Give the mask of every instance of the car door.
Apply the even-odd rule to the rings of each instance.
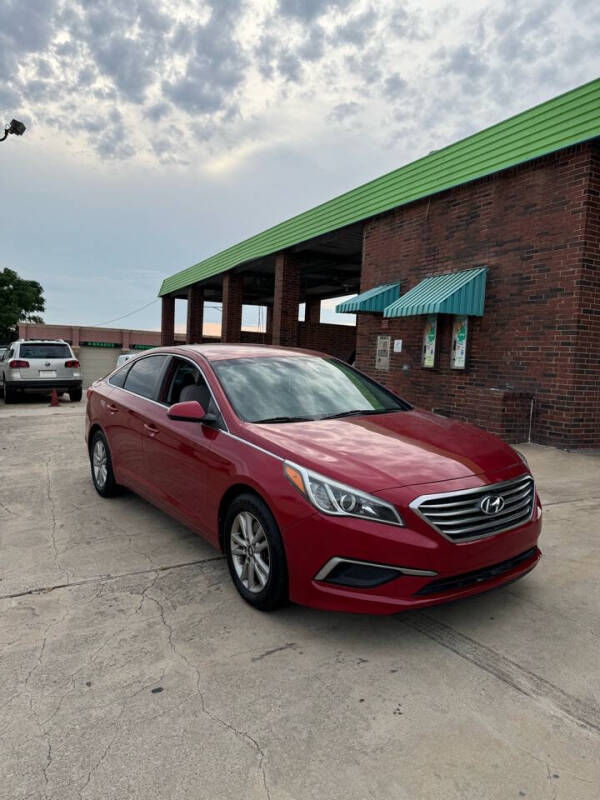
[[[206,531],[205,506],[208,474],[214,463],[212,444],[215,437],[215,429],[199,422],[187,422],[171,420],[167,414],[169,406],[179,401],[183,387],[193,387],[202,405],[207,407],[212,395],[198,366],[190,360],[180,357],[173,357],[162,388],[161,405],[154,405],[149,409],[144,432],[143,441],[145,467],[153,484],[152,491],[161,503],[200,531]]]
[[[117,480],[121,479],[127,485],[145,494],[151,491],[153,483],[144,460],[143,443],[153,406],[157,406],[157,399],[164,374],[171,357],[166,354],[157,354],[144,357],[135,361],[129,369],[117,373],[108,381],[112,391],[103,399],[104,427],[108,440]]]

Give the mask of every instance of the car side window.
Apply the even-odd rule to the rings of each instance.
[[[136,361],[131,367],[127,373],[124,384],[124,388],[129,391],[149,399],[155,399],[159,386],[165,364],[169,356],[165,354],[149,356]]]
[[[121,369],[109,378],[109,382],[110,384],[118,387],[123,388],[129,370],[126,366],[125,368]]]
[[[195,400],[201,404],[206,412],[211,399],[210,390],[199,369],[187,360],[175,358],[170,380],[165,395],[165,401],[169,406],[179,402]]]

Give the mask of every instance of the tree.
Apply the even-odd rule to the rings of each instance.
[[[39,323],[43,322],[42,318],[34,312],[45,311],[45,303],[42,286],[36,281],[23,279],[12,269],[5,268],[0,273],[0,343],[13,341],[17,336],[19,322],[26,322]]]

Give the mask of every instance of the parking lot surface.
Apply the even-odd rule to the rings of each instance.
[[[393,798],[397,800],[505,800],[509,798],[595,800],[600,796],[600,581],[600,456],[524,445],[545,506],[541,564],[529,577],[502,589],[435,609],[382,618],[320,612],[293,606],[272,614],[257,613],[237,597],[221,555],[177,523],[132,494],[103,501],[92,488],[83,436],[84,403],[51,408],[38,399],[0,408],[0,798],[195,799],[244,798],[274,800]]]

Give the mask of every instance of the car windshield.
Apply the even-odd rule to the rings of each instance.
[[[38,358],[42,359],[61,358],[71,359],[71,353],[68,344],[52,343],[24,343],[20,345],[19,356],[25,359],[33,359]]]
[[[409,405],[349,366],[334,359],[308,356],[264,357],[233,359],[214,362],[213,367],[226,394],[236,413],[242,420],[256,423],[304,421],[357,415],[386,413],[409,409]]]

